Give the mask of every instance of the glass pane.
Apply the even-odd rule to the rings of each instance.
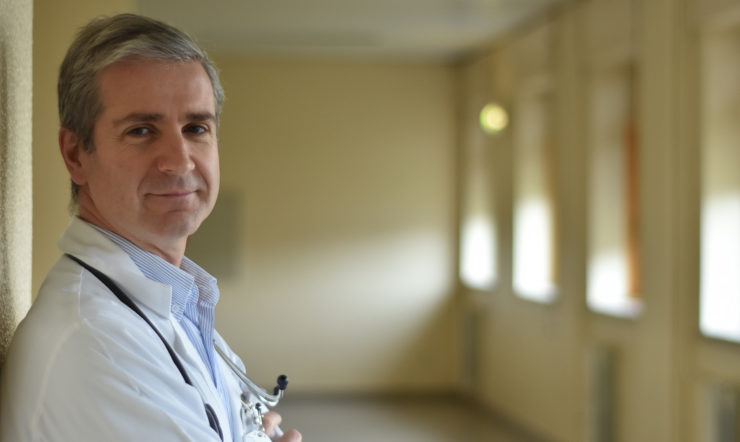
[[[702,148],[701,241],[700,328],[704,335],[740,342],[740,172],[740,85],[738,81],[740,77],[740,32],[734,30],[710,36],[705,40],[702,82]]]
[[[554,299],[556,288],[554,270],[554,210],[551,173],[553,168],[553,163],[550,158],[552,143],[549,125],[549,94],[545,93],[525,94],[518,104],[514,145],[515,150],[514,215],[514,248],[513,252],[514,278],[513,282],[515,291],[521,297],[542,302],[548,302]]]
[[[592,310],[616,316],[634,316],[640,312],[639,287],[637,193],[637,141],[632,97],[634,84],[631,66],[627,65],[593,74],[590,98],[589,129],[590,168],[589,185],[589,242],[587,302]]]
[[[492,211],[492,193],[490,175],[490,151],[486,135],[478,124],[477,114],[470,114],[468,131],[464,149],[465,155],[463,171],[463,193],[460,247],[460,277],[465,286],[482,290],[491,289],[496,282],[496,228]]]

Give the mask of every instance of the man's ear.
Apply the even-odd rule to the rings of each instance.
[[[85,154],[81,139],[76,133],[69,129],[62,127],[59,131],[59,145],[61,154],[72,181],[78,185],[82,185],[86,183],[86,177],[80,157]]]

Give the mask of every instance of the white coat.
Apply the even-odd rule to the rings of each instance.
[[[62,256],[50,271],[31,309],[14,336],[3,371],[2,387],[0,391],[0,440],[7,442],[43,441],[107,442],[128,441],[179,441],[218,442],[220,437],[210,428],[205,411],[205,402],[214,409],[227,442],[242,434],[240,411],[241,383],[221,359],[219,365],[231,399],[232,421],[237,428],[230,428],[226,410],[207,369],[184,331],[170,313],[171,287],[146,278],[125,252],[90,225],[75,217],[57,244],[62,252],[75,256],[106,274],[131,297],[163,335],[182,362],[195,387],[187,385],[158,337],[140,317],[116,298],[104,284],[68,257]],[[217,333],[216,343],[239,365],[244,366]]]

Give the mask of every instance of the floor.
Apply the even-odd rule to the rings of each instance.
[[[287,396],[276,409],[283,416],[284,428],[297,428],[303,435],[304,442],[378,442],[382,441],[401,442],[538,442],[542,440],[525,434],[506,423],[487,414],[457,398],[438,397],[430,398],[400,397],[392,398],[372,397],[368,398],[348,397],[291,397]]]

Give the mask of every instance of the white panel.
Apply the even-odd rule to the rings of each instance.
[[[740,176],[738,169],[740,158],[740,87],[737,80],[740,76],[740,62],[737,57],[740,46],[740,31],[726,31],[722,33],[707,35],[704,45],[702,92],[702,177],[701,234],[700,329],[705,335],[718,338],[740,341],[740,265]]]

